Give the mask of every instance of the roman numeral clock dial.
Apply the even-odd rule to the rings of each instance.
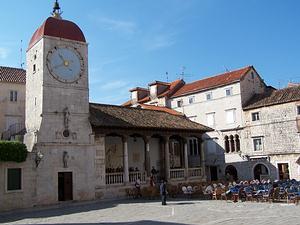
[[[61,82],[68,83],[72,83],[77,81],[82,75],[82,73],[84,69],[84,64],[82,56],[80,54],[75,48],[71,47],[55,47],[55,48],[48,52],[47,59],[47,66],[51,75],[56,79],[60,81]]]

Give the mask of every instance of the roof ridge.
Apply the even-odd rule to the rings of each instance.
[[[231,73],[239,71],[245,69],[249,69],[253,67],[252,65],[248,65],[250,66],[246,66],[241,68],[235,69],[231,71],[228,71],[224,73],[219,73],[212,76],[206,77],[203,78],[192,82],[186,84],[190,84],[201,81],[212,78],[225,75]]]
[[[14,67],[6,66],[0,66],[0,68],[14,69],[26,71],[25,69],[21,68]]]
[[[171,113],[167,113],[169,112],[155,110],[149,109],[140,108],[136,107],[125,106],[119,105],[106,104],[100,103],[91,103],[91,102],[88,104],[103,106],[111,107],[120,108],[126,108],[136,110],[143,110],[154,111],[164,113],[170,114]],[[174,115],[176,116],[182,116],[180,115]],[[170,109],[170,108],[165,107],[165,108]],[[173,115],[175,114],[171,114],[172,115]],[[142,104],[141,102],[140,104]]]

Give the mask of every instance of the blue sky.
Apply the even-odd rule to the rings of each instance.
[[[72,20],[80,26],[84,33],[89,44],[90,99],[94,102],[120,104],[129,98],[129,89],[136,86],[144,86],[155,80],[166,80],[167,71],[169,81],[179,78],[184,67],[185,79],[188,82],[223,72],[227,69],[231,70],[253,64],[267,84],[283,88],[289,81],[300,82],[300,1],[296,0],[151,0],[59,0],[65,19]],[[33,33],[37,28],[50,14],[54,0],[10,0],[1,2],[0,24],[1,28],[0,43],[0,65],[5,66],[20,67],[20,46],[23,39],[23,49],[26,50],[29,41]],[[23,50],[23,62],[26,55]]]

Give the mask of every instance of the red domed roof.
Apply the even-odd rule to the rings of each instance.
[[[50,17],[46,19],[46,20],[35,32],[32,37],[30,41],[28,49],[29,49],[45,35],[55,37],[73,40],[82,42],[86,42],[84,35],[80,28],[74,23],[70,21],[66,20],[59,19],[52,17]]]

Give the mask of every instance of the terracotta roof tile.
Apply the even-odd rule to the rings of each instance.
[[[247,66],[247,67],[239,69],[234,71],[228,72],[218,75],[200,80],[190,83],[186,84],[172,95],[171,97],[177,97],[188,94],[193,93],[204,90],[209,89],[216,87],[225,85],[238,81],[252,68],[254,67],[250,66]]]
[[[119,106],[109,105],[90,103],[90,122],[93,127],[98,128],[108,128],[145,129],[157,131],[158,130],[168,130],[188,132],[202,133],[207,131],[211,131],[212,129],[200,124],[191,121],[184,116],[180,116],[174,115],[161,111],[152,110],[136,108]]]
[[[273,88],[268,88],[268,89],[265,93],[261,94],[257,94],[252,97],[246,104],[243,108],[245,110],[253,109],[268,106],[279,104],[281,104],[300,100],[300,85],[296,86],[277,90]]]
[[[161,97],[170,96],[180,88],[184,85],[184,81],[180,79],[179,79],[169,83],[166,82],[156,81],[148,85],[158,84],[162,84],[168,86],[168,87],[165,91],[158,95],[159,99]],[[144,103],[145,103],[151,100],[150,97],[151,96],[147,96],[142,99],[141,99],[137,102],[141,104]],[[122,106],[131,106],[132,104],[131,100],[128,101],[122,104]],[[149,89],[144,89],[147,90]]]
[[[157,96],[159,97],[170,96],[178,90],[185,84],[183,80],[179,79],[174,81],[170,83],[168,84],[170,84],[168,89],[164,92]]]
[[[140,104],[140,105],[143,109],[147,109],[159,111],[166,112],[173,115],[183,116],[185,115],[177,111],[166,107],[154,106],[155,105]]]
[[[6,67],[0,66],[0,82],[18,83],[22,83],[25,84],[26,82],[26,72],[24,69],[16,68]]]

